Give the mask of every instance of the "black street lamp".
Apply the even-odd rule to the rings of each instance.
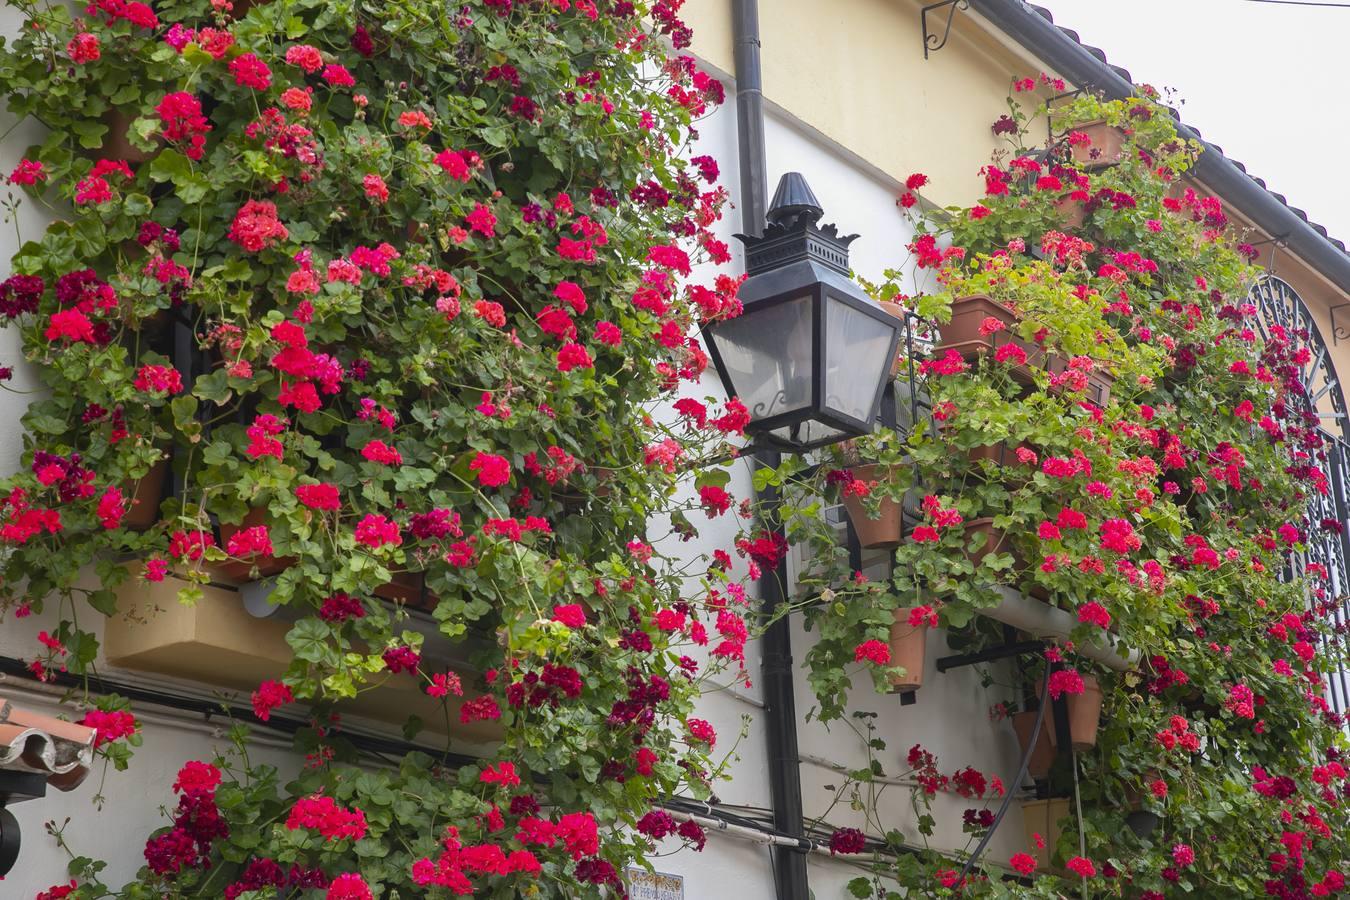
[[[746,246],[748,277],[738,292],[744,308],[741,316],[713,323],[703,329],[711,355],[728,396],[737,396],[748,408],[751,419],[746,431],[760,444],[796,453],[871,432],[895,355],[902,323],[866,296],[849,277],[848,246],[858,235],[839,236],[835,225],[816,226],[824,212],[801,173],[789,172],[782,177],[766,217],[769,223],[762,237],[736,235]]]

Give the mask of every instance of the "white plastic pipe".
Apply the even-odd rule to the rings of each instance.
[[[691,821],[703,827],[706,831],[720,833],[761,844],[786,847],[799,850],[807,849],[802,845],[809,845],[809,852],[828,851],[806,837],[801,839],[785,837],[730,823],[720,819],[701,816],[675,810],[667,810],[673,818],[679,821]]]
[[[1041,601],[1029,598],[1006,585],[996,588],[1003,599],[997,607],[977,610],[983,615],[1039,638],[1068,639],[1077,622],[1070,613]],[[1140,658],[1139,652],[1127,647],[1116,638],[1108,634],[1106,647],[1081,643],[1075,644],[1074,653],[1100,663],[1116,671],[1123,671],[1137,664]]]

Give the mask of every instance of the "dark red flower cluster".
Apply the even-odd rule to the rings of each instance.
[[[220,783],[219,769],[193,760],[184,766],[174,784],[174,789],[180,796],[172,827],[147,841],[144,854],[148,865],[155,874],[172,878],[186,868],[209,868],[212,843],[229,837],[230,829],[215,803],[215,791]]]

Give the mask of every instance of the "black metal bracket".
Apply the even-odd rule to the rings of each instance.
[[[8,809],[0,806],[0,878],[7,876],[13,869],[17,861],[21,845],[20,829],[17,820]]]
[[[45,796],[47,785],[47,774],[17,770],[0,770],[0,880],[10,873],[16,864],[21,846],[20,826],[16,818],[6,807],[11,804]]]
[[[1052,719],[1054,727],[1052,734],[1055,740],[1057,759],[1066,766],[1074,766],[1071,728],[1068,717],[1067,697],[1062,694],[1057,698],[1050,698]],[[1048,680],[1053,674],[1065,668],[1063,662],[1052,662],[1044,675]]]
[[[1350,329],[1347,328],[1343,320],[1339,325],[1337,322],[1337,310],[1343,310],[1350,309],[1350,303],[1343,303],[1331,307],[1329,311],[1330,315],[1332,338],[1333,346],[1338,345],[1341,339],[1346,338],[1350,338]]]
[[[942,49],[947,44],[956,10],[969,10],[969,0],[942,0],[925,6],[921,10],[921,25],[923,33],[924,47],[924,58],[928,59],[931,52],[935,52]],[[940,10],[947,7],[947,18],[941,34],[929,31],[928,16],[929,12]]]
[[[1074,90],[1057,94],[1049,98],[1046,102],[1047,155],[1055,143],[1055,135],[1053,125],[1053,117],[1050,113],[1050,107],[1060,101],[1079,96],[1091,90],[1093,86],[1085,84]]]
[[[7,769],[0,771],[0,808],[28,800],[45,797],[47,785],[47,776],[41,773]]]
[[[941,657],[936,660],[937,672],[944,673],[952,669],[1006,658],[1043,653],[1046,645],[1043,641],[1031,640],[1030,641],[1008,642],[979,652]]]

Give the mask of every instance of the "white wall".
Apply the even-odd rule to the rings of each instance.
[[[46,798],[19,803],[10,808],[20,824],[22,847],[16,867],[0,886],[0,898],[26,899],[54,884],[67,883],[66,867],[70,857],[45,830],[48,822],[64,828],[64,838],[72,853],[109,862],[102,881],[115,888],[130,880],[144,863],[143,844],[152,831],[166,825],[177,799],[170,788],[184,760],[209,760],[232,749],[226,733],[229,725],[218,718],[212,723],[139,705],[135,710],[142,723],[144,746],[135,753],[127,770],[121,773],[97,763],[84,783],[68,794],[50,788]],[[249,749],[250,761],[278,766],[284,782],[298,771],[298,762],[289,749],[289,740],[257,736]],[[61,715],[71,710],[48,691],[21,689],[13,681],[0,685],[0,692],[17,704],[50,715]]]
[[[929,633],[926,679],[915,704],[902,707],[898,696],[876,694],[869,675],[858,676],[851,694],[852,709],[876,712],[877,735],[889,745],[878,757],[892,778],[906,771],[905,754],[916,742],[936,754],[941,770],[948,775],[969,765],[1009,781],[1019,761],[1017,743],[1009,724],[990,722],[989,705],[1007,698],[1001,688],[984,689],[973,667],[937,674],[933,660],[949,653],[943,631]],[[835,223],[842,234],[859,233],[851,249],[853,268],[867,280],[880,281],[883,270],[902,266],[913,231],[895,204],[900,185],[782,112],[771,108],[765,127],[770,197],[783,172],[802,172],[825,210],[822,224]],[[826,762],[855,771],[867,765],[865,744],[844,721],[825,726],[805,719],[815,703],[802,661],[815,636],[802,631],[800,616],[793,616],[793,655],[798,664],[795,683],[803,798],[807,817],[824,816],[844,778]],[[702,855],[686,849],[655,862],[660,871],[685,876],[685,897],[773,897],[773,876],[768,849],[730,836],[713,834]],[[718,728],[719,742],[732,738],[742,716],[749,716],[749,733],[739,746],[731,782],[715,789],[723,802],[769,808],[770,801],[762,708],[730,693],[704,696],[699,711]],[[738,191],[735,102],[730,96],[726,105],[699,126],[700,140],[693,152],[711,154],[721,162],[722,182],[736,200]],[[940,793],[932,803],[938,824],[933,847],[956,850],[968,846],[960,825],[962,810],[982,803]],[[817,898],[845,897],[847,881],[863,873],[844,860],[812,855],[809,885]],[[886,828],[900,828],[910,844],[921,845],[908,787],[884,786],[877,811]],[[999,863],[1026,846],[1020,818],[1015,807],[989,846],[986,858]],[[834,805],[825,822],[834,827],[865,827],[864,817],[845,802]],[[730,237],[741,229],[740,209],[729,211],[719,235],[735,248],[737,270],[743,270],[739,243]],[[724,520],[705,527],[699,542],[706,549],[727,545]],[[737,466],[731,490],[739,497],[751,496],[748,462]],[[747,648],[747,665],[753,681],[758,682],[760,651],[757,640]],[[722,395],[719,382],[711,369],[700,388],[709,395]],[[879,554],[867,557],[871,577],[884,578]],[[754,850],[730,852],[719,844],[742,843]],[[758,685],[740,694],[759,700]],[[711,277],[711,268],[693,275]],[[1013,680],[1004,670],[1000,682]],[[863,829],[876,836],[874,824]]]

